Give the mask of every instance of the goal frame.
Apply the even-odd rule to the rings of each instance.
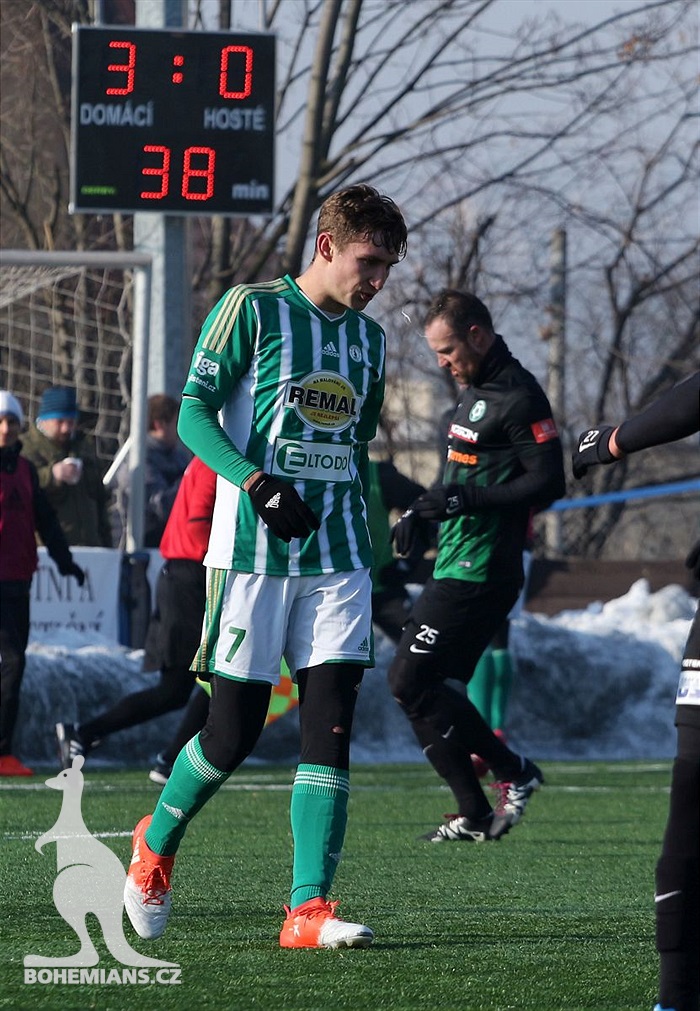
[[[132,393],[128,460],[130,492],[128,498],[126,524],[126,552],[133,552],[143,549],[144,535],[145,474],[145,446],[147,423],[148,372],[152,271],[152,256],[134,252],[42,251],[3,249],[0,253],[0,267],[67,267],[124,270],[132,270],[134,274]]]

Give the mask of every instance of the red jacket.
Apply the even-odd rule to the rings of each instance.
[[[50,555],[62,573],[72,562],[72,556],[56,514],[40,487],[36,470],[32,463],[20,455],[21,445],[19,441],[14,446],[0,450],[0,581],[30,582],[37,567],[37,556],[35,530],[38,532]]]
[[[215,499],[217,474],[196,457],[189,464],[184,473],[160,543],[160,553],[166,559],[188,559],[202,563],[208,546]]]

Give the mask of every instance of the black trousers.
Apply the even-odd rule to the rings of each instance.
[[[407,621],[388,675],[390,691],[409,719],[425,755],[453,792],[460,814],[476,821],[490,814],[491,806],[478,781],[470,757],[472,753],[481,755],[499,780],[513,780],[521,770],[520,759],[496,736],[463,691],[458,691],[444,682],[451,678],[467,684],[481,655],[508,614],[519,594],[520,586],[517,582],[483,584],[454,579],[435,580],[431,576]]]
[[[30,583],[3,582],[0,587],[0,755],[12,754],[12,742],[18,714],[21,684],[26,664],[26,652],[29,635],[30,611]]]
[[[673,766],[668,819],[656,872],[656,941],[660,959],[659,1001],[662,1007],[671,1007],[679,1011],[697,1011],[700,1004],[700,705],[680,705],[676,706],[677,750]],[[695,615],[684,653],[683,668],[696,672],[700,663],[700,610]]]

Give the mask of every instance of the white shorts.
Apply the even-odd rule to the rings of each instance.
[[[282,577],[215,569],[207,569],[207,608],[204,621],[203,642],[192,668],[240,680],[264,681],[275,685],[280,682],[280,658],[284,657],[295,680],[299,669],[331,662],[350,662],[366,667],[374,666],[371,612],[371,581],[368,569],[314,576]]]

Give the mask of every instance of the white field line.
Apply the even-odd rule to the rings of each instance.
[[[556,785],[548,787],[545,783],[545,789],[550,793],[604,794],[621,793],[627,795],[631,793],[640,794],[669,794],[670,786],[663,785],[655,786],[636,786],[627,784],[623,786],[572,786]],[[291,792],[291,784],[269,783],[227,783],[220,788],[224,790],[244,792]],[[132,829],[87,833],[85,837],[102,838],[122,838],[131,837]],[[29,841],[37,839],[41,833],[37,832],[21,833],[3,832],[1,838],[6,841]],[[39,789],[41,784],[0,784],[0,789],[8,790],[27,791]],[[382,792],[393,787],[377,785],[355,785],[352,792]],[[111,784],[101,784],[93,782],[91,786],[103,792],[109,792],[115,789]],[[438,789],[447,791],[447,787],[439,786]],[[67,836],[64,838],[77,838],[74,836]],[[139,787],[137,792],[144,792]],[[155,792],[150,788],[149,793]]]
[[[668,760],[657,762],[636,762],[605,764],[597,765],[577,763],[541,762],[546,775],[568,775],[617,773],[622,774],[635,774],[659,772],[670,772],[672,761]],[[270,782],[270,773],[234,774],[235,779],[224,784],[221,789],[228,790],[251,791],[262,789],[271,791],[278,790],[282,791],[291,789],[294,771],[290,769],[288,782]],[[124,785],[98,779],[85,779],[85,789],[92,790],[97,789],[101,792],[110,792],[127,789],[131,792],[146,792],[153,793],[157,787],[149,783]],[[0,791],[33,791],[46,789],[46,781],[42,777],[48,773],[37,773],[37,780],[33,779],[29,783],[23,778],[0,778]],[[364,785],[352,782],[352,790],[374,790],[393,789],[393,786],[385,787],[381,785]],[[356,767],[351,771],[351,781],[353,775],[359,778],[362,774],[362,766]],[[421,774],[420,789],[424,788],[422,777],[424,766],[418,766],[416,771]],[[617,789],[614,787],[602,787],[599,789]]]

